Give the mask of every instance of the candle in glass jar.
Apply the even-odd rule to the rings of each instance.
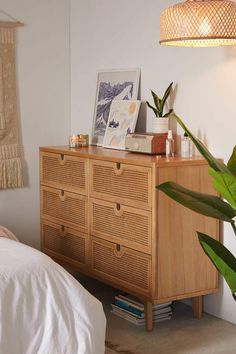
[[[79,134],[78,137],[78,146],[83,147],[87,147],[89,144],[89,135],[87,134]]]
[[[78,147],[78,136],[76,135],[73,135],[69,136],[69,146],[70,148],[74,148]]]

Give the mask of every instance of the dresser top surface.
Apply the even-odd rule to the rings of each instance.
[[[195,156],[191,158],[183,158],[177,155],[173,157],[168,158],[164,155],[152,155],[123,151],[94,146],[91,146],[79,148],[70,148],[67,146],[50,146],[46,147],[40,147],[40,151],[43,152],[64,154],[86,158],[90,158],[94,159],[111,161],[122,162],[127,162],[132,164],[153,165],[161,166],[186,165],[197,165],[202,164],[204,165],[208,163],[200,156]]]

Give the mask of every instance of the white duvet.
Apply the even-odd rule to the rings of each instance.
[[[86,291],[70,274],[44,254],[32,248],[12,240],[0,237],[0,354],[104,354],[105,328],[106,322],[101,303]]]

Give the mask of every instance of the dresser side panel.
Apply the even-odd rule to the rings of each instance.
[[[215,268],[203,251],[198,241],[196,230],[205,233],[216,239],[219,237],[219,222],[215,219],[203,216],[184,207],[177,203],[160,191],[158,191],[158,280],[158,299],[169,298],[174,296],[179,297],[182,295],[191,294],[208,291],[210,293],[216,290],[218,283],[218,277]],[[183,167],[159,168],[159,184],[168,181],[173,181],[178,183],[189,189],[204,193],[212,194],[216,194],[212,186],[210,178],[208,174],[208,166],[193,166],[189,165]]]

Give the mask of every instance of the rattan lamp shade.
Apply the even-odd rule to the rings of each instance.
[[[236,44],[236,5],[233,1],[217,0],[187,0],[186,2],[177,4],[166,9],[161,13],[160,22],[160,44],[165,45],[195,47],[201,47],[225,45],[232,45]]]

